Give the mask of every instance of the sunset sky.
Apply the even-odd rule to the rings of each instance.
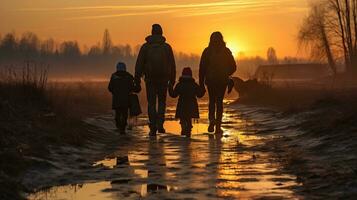
[[[78,40],[82,46],[86,44],[87,46],[98,43],[101,39],[105,28],[109,29],[114,44],[129,44],[134,46],[143,43],[145,36],[150,33],[152,23],[158,23],[162,24],[166,38],[176,51],[200,54],[208,42],[211,32],[218,30],[222,32],[228,45],[236,55],[241,50],[248,56],[260,55],[265,56],[267,48],[271,46],[277,50],[278,56],[299,56],[297,52],[296,37],[299,26],[308,9],[308,0],[181,0],[174,0],[168,1],[158,0],[54,0],[0,0],[0,31],[1,35],[7,32],[14,31],[18,34],[28,31],[36,32],[41,38],[52,37],[59,41],[66,40]]]

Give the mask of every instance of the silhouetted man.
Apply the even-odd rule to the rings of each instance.
[[[142,75],[143,76],[146,84],[148,107],[149,122],[150,130],[150,135],[156,135],[156,132],[165,133],[165,130],[163,126],[165,120],[166,102],[167,90],[169,85],[173,87],[176,76],[176,67],[173,52],[171,46],[166,43],[166,39],[162,36],[163,32],[161,26],[155,23],[152,27],[152,35],[146,37],[146,43],[141,48],[137,60],[135,70],[135,79],[136,85],[140,85]]]

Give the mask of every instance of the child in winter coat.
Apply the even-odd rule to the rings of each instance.
[[[197,84],[192,76],[192,70],[188,67],[183,69],[182,75],[179,80],[178,84],[174,88],[170,88],[169,92],[171,97],[175,98],[179,96],[179,98],[176,110],[176,118],[180,118],[181,130],[181,135],[185,135],[190,138],[192,126],[192,118],[199,118],[199,110],[196,96],[200,98],[204,96],[205,91]]]
[[[116,126],[121,134],[125,134],[125,130],[127,125],[128,115],[130,103],[130,95],[134,92],[138,91],[135,91],[134,79],[132,75],[126,71],[126,67],[125,63],[119,62],[116,67],[116,72],[112,74],[111,79],[109,83],[108,89],[112,94],[112,109],[115,110],[115,118]]]

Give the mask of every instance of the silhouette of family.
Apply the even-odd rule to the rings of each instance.
[[[165,117],[167,92],[173,98],[178,97],[175,117],[180,120],[181,128],[181,134],[190,137],[192,126],[192,119],[199,118],[199,109],[197,99],[203,97],[207,88],[209,99],[209,121],[208,132],[214,132],[219,135],[223,132],[221,128],[223,112],[223,101],[227,88],[232,89],[232,81],[230,77],[236,70],[236,64],[231,51],[227,48],[222,35],[219,31],[211,34],[209,45],[203,52],[201,58],[199,68],[199,80],[198,85],[192,75],[192,71],[190,67],[184,68],[177,84],[175,84],[176,78],[176,66],[173,51],[163,35],[162,27],[158,24],[152,25],[152,34],[146,38],[146,43],[142,45],[138,55],[135,70],[135,77],[127,72],[125,63],[119,62],[116,67],[116,72],[112,74],[108,88],[112,95],[112,108],[115,112],[115,121],[120,134],[125,134],[129,112],[132,116],[139,115],[141,112],[137,95],[141,90],[141,79],[143,78],[145,82],[148,106],[149,127],[150,129],[149,136],[156,136],[157,133],[165,133],[164,125]]]

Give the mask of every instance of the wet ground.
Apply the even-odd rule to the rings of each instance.
[[[284,128],[286,122],[274,118],[274,114],[269,111],[255,107],[248,107],[240,105],[227,105],[223,123],[224,135],[207,134],[207,113],[207,104],[201,104],[201,120],[195,122],[192,137],[188,138],[180,136],[180,127],[178,121],[173,120],[174,112],[174,107],[168,107],[168,120],[165,125],[167,133],[158,135],[156,138],[148,137],[145,117],[139,120],[127,136],[115,136],[118,140],[108,143],[107,153],[97,157],[96,161],[91,163],[92,167],[81,166],[73,169],[56,169],[57,177],[62,177],[63,181],[57,181],[55,186],[40,190],[28,196],[30,200],[49,199],[59,200],[66,199],[72,200],[127,199],[301,199],[294,192],[300,186],[295,175],[285,173],[273,148],[266,145],[266,142],[280,136],[279,130]],[[86,120],[91,124],[105,130],[111,137],[115,134],[112,116],[110,114]],[[32,172],[31,177],[46,179],[47,185],[51,182],[50,178]],[[68,155],[77,154],[74,148]],[[76,160],[86,160],[80,157]],[[59,171],[66,171],[59,175]],[[92,145],[96,145],[94,140]]]

